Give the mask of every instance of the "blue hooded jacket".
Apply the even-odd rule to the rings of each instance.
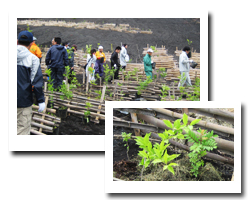
[[[56,68],[64,70],[66,68],[64,67],[69,65],[68,58],[67,50],[63,47],[65,46],[57,45],[58,44],[54,45],[49,49],[47,53],[45,62],[49,69],[50,68]]]
[[[40,62],[38,58],[33,54],[25,47],[21,45],[17,45],[17,108],[23,108],[31,106],[33,103],[32,86],[34,86],[33,90],[36,96],[38,103],[42,103],[46,100],[44,100],[43,85],[43,77],[40,65]]]

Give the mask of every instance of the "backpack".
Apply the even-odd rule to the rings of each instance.
[[[88,62],[84,65],[84,66],[85,71],[88,64],[90,61],[91,60],[93,59],[91,57]]]

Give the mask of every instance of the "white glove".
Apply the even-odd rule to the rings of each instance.
[[[117,69],[117,65],[115,64],[114,63],[114,68]]]
[[[38,112],[42,112],[45,108],[45,102],[41,103],[39,103],[39,107]]]
[[[192,63],[193,61],[194,60],[190,60],[188,61]]]
[[[151,65],[153,62],[154,61],[151,61]]]

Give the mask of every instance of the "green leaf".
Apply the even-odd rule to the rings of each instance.
[[[163,157],[164,161],[164,163],[167,164],[168,160],[168,154],[166,150]]]
[[[139,165],[144,165],[144,158],[142,158],[141,163],[140,161]]]
[[[154,149],[154,151],[157,157],[160,158],[161,156],[161,154],[159,150],[158,149]]]
[[[188,121],[188,117],[184,112],[183,117],[183,121],[184,125],[187,125]]]
[[[169,156],[168,155],[167,162],[171,162],[169,161],[173,160],[179,156],[181,154],[173,154]]]
[[[162,159],[154,159],[152,163],[155,164],[163,162]]]
[[[196,119],[194,120],[189,124],[193,126],[194,125],[198,123],[201,119]]]
[[[171,130],[166,131],[171,135],[175,135],[175,132]]]
[[[163,171],[167,169],[168,167],[168,165],[166,165],[163,167]]]
[[[164,124],[168,127],[172,129],[173,127],[172,123],[168,120],[163,120]]]
[[[181,119],[179,119],[174,122],[174,127],[175,129],[179,129],[180,127],[180,123]]]
[[[165,134],[161,133],[158,133],[158,136],[161,137],[162,140],[166,139],[166,138]]]
[[[146,169],[150,163],[150,160],[148,159],[146,159],[145,166]]]
[[[176,163],[170,163],[169,166],[180,166]]]
[[[172,167],[168,165],[167,169],[171,172],[173,173],[174,176],[175,174],[173,167]]]
[[[178,139],[185,139],[184,135],[180,133],[178,133],[177,136]]]
[[[148,156],[146,152],[144,151],[139,151],[138,155],[142,157],[148,158]]]

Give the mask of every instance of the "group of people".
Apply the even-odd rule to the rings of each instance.
[[[23,31],[19,33],[17,43],[17,135],[29,135],[30,133],[31,116],[32,112],[33,94],[34,92],[39,107],[38,112],[42,112],[45,108],[45,100],[43,90],[43,77],[41,69],[41,62],[42,54],[40,49],[36,44],[36,39],[30,31]],[[51,69],[51,77],[53,80],[53,87],[56,89],[60,87],[64,78],[63,75],[65,71],[65,66],[70,66],[70,70],[74,70],[74,52],[78,50],[76,45],[72,45],[70,49],[67,42],[61,45],[61,38],[56,37],[52,39],[52,47],[48,50],[45,61],[48,68]],[[104,74],[104,69],[103,65],[106,61],[106,57],[102,46],[99,46],[97,51],[93,48],[87,58],[86,75],[89,81],[94,81],[97,74],[102,78]],[[117,46],[111,56],[110,60],[112,69],[115,69],[114,79],[118,79],[119,69],[121,68],[125,70],[129,57],[127,53],[128,44],[124,44],[122,47]],[[181,79],[178,87],[185,85],[191,86],[191,81],[189,76],[190,64],[193,61],[189,59],[190,47],[184,47],[179,59],[179,68],[181,75]],[[152,78],[152,71],[153,71],[151,58],[153,53],[153,49],[149,48],[146,55],[143,59],[146,76]]]
[[[179,57],[179,69],[181,76],[180,81],[178,85],[178,89],[179,88],[185,84],[188,86],[192,86],[191,81],[189,74],[190,68],[190,63],[191,63],[194,61],[189,59],[190,51],[190,47],[186,46],[185,46],[182,51],[182,52]],[[153,52],[153,51],[150,47],[147,51],[147,53],[144,57],[143,60],[144,64],[144,68],[146,76],[151,78],[152,80],[152,76],[153,66],[152,67],[153,62],[151,59]]]
[[[41,67],[41,63],[42,53],[40,49],[36,44],[37,39],[33,35],[30,31],[23,31],[19,33],[17,41],[17,135],[30,135],[31,121],[33,98],[34,93],[39,107],[37,112],[42,112],[45,108],[45,101],[43,89],[43,77]],[[51,69],[51,77],[54,89],[58,89],[62,83],[63,79],[63,74],[65,71],[65,66],[70,66],[70,69],[73,70],[74,62],[74,53],[77,49],[77,45],[72,45],[71,49],[61,45],[61,38],[56,37],[52,39],[52,46],[47,53],[45,61],[48,68]]]
[[[106,61],[106,57],[104,52],[103,51],[103,46],[99,46],[97,52],[96,49],[92,49],[90,53],[87,58],[86,75],[89,82],[91,81],[95,81],[98,73],[99,77],[103,77],[104,73],[104,69],[103,65]],[[114,76],[114,80],[119,78],[118,76],[120,68],[125,69],[127,64],[128,59],[129,57],[127,53],[127,49],[128,45],[124,43],[122,47],[118,46],[115,49],[111,56],[110,60],[111,64],[111,68],[115,70]],[[120,53],[120,56],[117,55]]]

